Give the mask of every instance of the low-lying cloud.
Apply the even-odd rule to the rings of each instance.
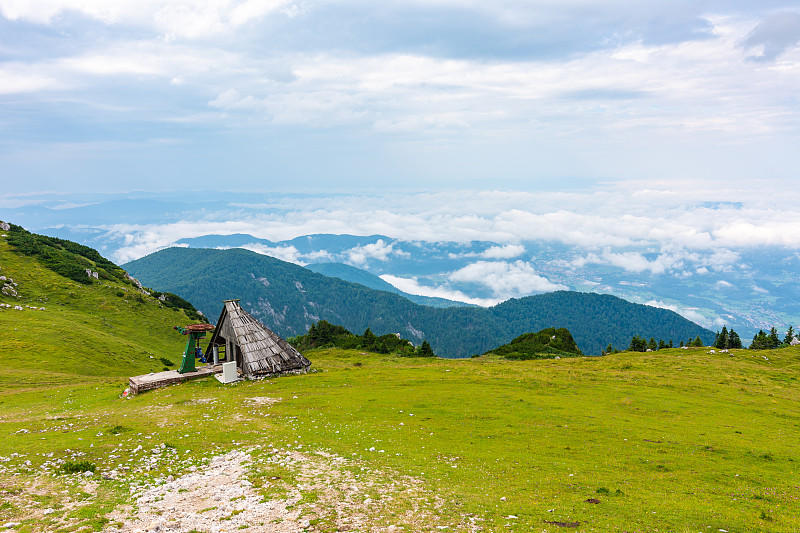
[[[572,193],[481,191],[454,191],[337,196],[334,203],[327,194],[311,195],[299,199],[277,195],[270,204],[220,204],[216,211],[205,211],[193,220],[144,224],[110,224],[99,226],[120,243],[112,258],[123,263],[168,246],[182,238],[214,234],[244,233],[275,242],[310,234],[331,233],[359,235],[382,235],[392,239],[426,242],[460,242],[485,241],[497,243],[473,256],[480,259],[510,260],[524,253],[523,241],[554,243],[585,251],[574,264],[611,264],[632,272],[668,273],[684,270],[698,274],[729,269],[737,264],[742,249],[773,245],[800,251],[800,240],[795,229],[800,226],[800,194],[791,190],[771,191],[766,186],[717,191],[712,185],[698,181],[682,184],[671,183],[659,189],[641,190],[630,184]],[[343,260],[359,267],[402,252],[386,241],[353,248]],[[748,196],[754,199],[737,207],[702,208],[697,204],[715,198],[724,200]]]
[[[505,300],[501,298],[478,298],[470,297],[459,291],[442,286],[438,286],[434,287],[420,284],[417,278],[406,278],[386,274],[379,277],[405,293],[416,295],[441,298],[487,307],[495,305]]]
[[[374,243],[355,247],[345,253],[347,258],[346,262],[352,265],[362,267],[366,265],[369,260],[383,261],[387,261],[391,255],[400,256],[408,256],[409,254],[400,250],[395,249],[393,243],[386,243],[383,239],[379,239]]]
[[[651,300],[644,303],[647,305],[673,311],[687,319],[703,327],[711,329],[725,325],[725,321],[719,317],[709,318],[700,313],[698,309],[690,307],[683,307],[674,304],[670,304],[660,300]],[[679,341],[675,338],[675,342]]]
[[[561,284],[551,282],[544,277],[536,273],[531,265],[522,261],[511,263],[503,261],[478,261],[451,273],[448,278],[451,282],[462,282],[479,284],[491,289],[496,297],[505,299],[538,293],[569,289]]]

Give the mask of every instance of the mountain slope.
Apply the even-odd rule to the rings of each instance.
[[[133,281],[121,279],[115,275],[93,277],[78,281],[67,277],[44,265],[36,255],[24,255],[8,243],[20,231],[12,227],[11,231],[0,232],[0,288],[0,321],[4,337],[4,370],[0,375],[0,388],[23,388],[33,384],[60,384],[74,381],[76,376],[89,380],[102,377],[118,376],[126,381],[128,376],[163,370],[162,358],[178,364],[186,341],[171,328],[193,322],[182,310],[166,306],[154,296],[145,294]],[[94,271],[102,270],[110,264],[99,255],[97,263],[62,248],[58,257],[62,264],[85,264]]]
[[[400,296],[314,273],[303,267],[241,249],[217,250],[182,248],[169,248],[124,265],[127,270],[150,286],[175,293],[193,302],[209,317],[216,317],[224,299],[239,298],[246,309],[269,327],[285,337],[303,334],[311,324],[321,319],[343,326],[351,331],[360,332],[369,327],[377,334],[398,333],[417,342],[427,339],[439,356],[464,357],[492,349],[524,333],[553,327],[569,329],[583,353],[598,355],[608,343],[624,348],[635,334],[677,342],[699,336],[706,342],[713,341],[713,333],[670,311],[632,303],[607,295],[563,291],[511,300],[491,308],[434,308],[417,305]]]
[[[338,263],[318,263],[308,265],[304,268],[329,277],[334,277],[374,289],[389,292],[400,295],[419,305],[425,305],[433,307],[466,307],[472,305],[461,302],[440,298],[415,295],[404,292],[385,281],[378,276],[366,271],[349,265]]]

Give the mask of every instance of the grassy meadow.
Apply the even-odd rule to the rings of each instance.
[[[203,465],[212,455],[259,446],[264,455],[272,448],[324,451],[341,456],[356,476],[413,477],[445,503],[433,509],[451,530],[461,530],[469,518],[483,531],[736,532],[800,532],[800,348],[711,354],[707,348],[530,361],[509,361],[493,357],[459,360],[411,358],[332,349],[307,351],[313,373],[224,386],[211,378],[149,392],[127,399],[121,397],[129,376],[163,369],[162,357],[178,363],[185,339],[170,328],[188,322],[185,316],[113,283],[79,286],[8,252],[0,239],[0,273],[16,280],[22,299],[0,298],[0,302],[46,309],[0,310],[4,343],[0,389],[0,524],[19,522],[14,531],[99,530],[116,525],[107,512],[132,504],[138,489]],[[250,470],[250,479],[268,498],[280,486],[265,479],[293,480],[291,467],[257,464]],[[405,501],[398,501],[391,514],[374,517],[377,524],[400,524]],[[312,523],[315,531],[336,530],[325,520]]]
[[[227,386],[209,378],[121,400],[124,379],[108,379],[3,391],[1,428],[7,450],[20,455],[0,461],[2,490],[15,491],[40,482],[75,489],[72,476],[50,476],[38,481],[35,472],[54,469],[53,460],[88,461],[101,471],[132,463],[133,468],[125,480],[104,480],[84,513],[89,516],[127,501],[129,483],[177,474],[213,454],[254,445],[324,450],[346,457],[355,469],[365,466],[385,472],[417,477],[449,503],[438,511],[453,518],[476,515],[485,531],[561,530],[548,522],[580,523],[576,531],[798,531],[800,524],[797,442],[800,435],[800,405],[796,383],[800,354],[797,349],[713,355],[700,349],[528,362],[410,359],[332,350],[308,353],[316,373]],[[139,457],[162,442],[177,458],[147,470]],[[1,508],[1,521],[25,518],[26,510]],[[47,529],[42,517],[27,524],[29,530]],[[267,397],[282,400],[269,406],[247,400]],[[103,520],[87,518],[77,524],[103,526]]]

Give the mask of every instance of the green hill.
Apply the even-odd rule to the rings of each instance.
[[[184,248],[169,248],[124,265],[127,270],[150,286],[177,294],[192,302],[209,317],[216,317],[223,299],[240,298],[245,309],[285,338],[304,334],[314,322],[321,320],[340,325],[351,331],[360,332],[369,327],[377,334],[397,333],[417,343],[427,340],[437,355],[448,357],[466,357],[492,349],[524,333],[551,327],[568,328],[583,353],[597,355],[610,343],[617,347],[626,347],[635,334],[677,343],[699,335],[706,344],[714,341],[714,334],[671,311],[632,303],[609,295],[563,291],[510,300],[489,309],[479,307],[437,308],[417,305],[400,296],[314,273],[302,267],[242,249],[217,250]]]
[[[162,359],[178,364],[184,340],[172,330],[172,326],[195,322],[198,318],[193,307],[180,298],[164,295],[164,302],[157,299],[162,293],[146,293],[118,267],[91,249],[67,241],[57,240],[32,234],[13,225],[0,239],[0,281],[0,319],[4,334],[4,370],[0,375],[0,389],[25,387],[32,383],[62,383],[74,380],[76,376],[89,380],[114,376],[127,381],[127,377],[164,369]],[[97,278],[86,274],[85,268],[98,273]]]
[[[514,339],[509,343],[488,351],[483,355],[495,355],[514,360],[545,359],[559,357],[574,357],[583,355],[568,330],[564,328],[548,328],[535,333],[526,333]]]

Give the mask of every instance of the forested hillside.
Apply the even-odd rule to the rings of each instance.
[[[495,348],[524,333],[552,327],[569,329],[582,352],[598,356],[607,345],[625,346],[635,334],[678,342],[698,335],[707,343],[713,342],[714,334],[670,311],[632,303],[607,295],[563,291],[511,300],[491,308],[435,308],[417,305],[400,296],[314,273],[302,267],[242,249],[221,250],[169,248],[124,265],[127,270],[149,286],[175,293],[192,302],[212,320],[219,314],[223,299],[241,298],[243,307],[278,333],[286,337],[304,334],[312,324],[322,319],[357,333],[369,328],[376,334],[399,333],[417,343],[428,339],[437,355],[448,357],[466,357]]]

